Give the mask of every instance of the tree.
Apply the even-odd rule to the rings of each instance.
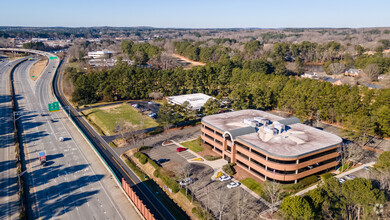
[[[365,67],[364,72],[370,79],[370,80],[375,81],[379,80],[378,79],[379,73],[380,75],[380,70],[378,64],[369,64]]]
[[[280,184],[275,182],[270,181],[266,181],[264,185],[264,191],[268,197],[271,201],[271,203],[273,206],[280,200],[282,192],[282,188]]]
[[[283,199],[282,203],[280,207],[282,214],[286,219],[299,220],[303,219],[306,220],[313,219],[315,215],[314,211],[307,200],[299,196],[291,196]]]
[[[344,63],[337,62],[339,63],[332,63],[328,66],[328,70],[327,73],[332,75],[339,74],[344,72],[346,67]]]
[[[383,192],[378,189],[373,188],[371,181],[367,179],[359,178],[355,178],[355,179],[347,181],[343,183],[341,192],[343,197],[342,196],[342,200],[345,205],[345,209],[346,213],[345,214],[348,219],[360,219],[363,214],[367,216],[368,214],[372,213],[372,207],[376,204],[384,204],[385,200],[385,196]]]
[[[189,178],[190,178],[190,177],[192,173],[192,166],[189,164],[187,164],[187,165],[179,167],[176,171],[178,176],[181,178],[179,179],[185,180]],[[185,187],[186,191],[186,197],[188,193],[188,186],[186,183]]]

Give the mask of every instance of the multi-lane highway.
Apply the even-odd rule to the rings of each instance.
[[[27,61],[19,65],[14,71],[14,83],[19,115],[23,112],[23,116],[18,119],[22,134],[27,172],[27,183],[29,187],[29,205],[28,216],[35,219],[125,219],[119,211],[108,193],[101,183],[102,175],[96,175],[77,144],[64,124],[60,113],[48,113],[48,103],[55,101],[51,88],[51,79],[60,60],[54,59],[49,61],[48,65],[35,84],[31,79],[28,72],[34,61]],[[45,152],[47,156],[47,164],[42,166],[38,158],[38,152]],[[63,142],[59,141],[60,137],[64,138]]]
[[[176,207],[176,218],[158,199],[154,194],[132,171],[120,158],[120,156],[114,151],[111,148],[103,138],[87,123],[85,119],[78,114],[77,110],[74,109],[64,97],[60,88],[61,74],[57,74],[53,86],[54,92],[61,104],[67,106],[70,110],[70,115],[78,126],[88,138],[94,146],[95,148],[102,156],[120,181],[123,178],[129,183],[132,188],[144,203],[154,216],[157,219],[189,219],[185,212],[180,209],[180,207]]]
[[[10,89],[10,85],[9,70],[20,60],[11,61],[8,59],[0,59],[0,135],[0,219],[14,219],[18,218],[19,201],[16,171],[15,151],[13,145],[13,132],[12,109]]]

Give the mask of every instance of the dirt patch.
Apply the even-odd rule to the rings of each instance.
[[[42,57],[38,62],[34,63],[34,64],[31,68],[29,74],[31,79],[35,81],[41,74],[47,65],[48,63],[48,59],[46,57]]]
[[[184,66],[184,69],[189,69],[195,66],[204,66],[207,64],[200,62],[194,61],[187,58],[178,54],[172,54],[172,58],[173,57],[177,59],[179,63],[183,63],[186,64],[182,66]]]
[[[256,176],[250,173],[246,170],[236,165],[234,168],[236,170],[236,174],[233,175],[233,176],[236,180],[241,181],[247,178],[251,178],[255,180],[261,184],[262,186],[263,184],[265,182]]]
[[[206,155],[215,156],[219,156],[221,155],[213,151],[209,145],[202,143],[201,147],[205,148],[204,149],[203,151],[196,153],[199,155],[203,157]]]
[[[117,104],[119,105],[112,105],[98,108],[100,109],[107,112],[111,113],[113,111],[111,110],[118,107],[122,104]]]

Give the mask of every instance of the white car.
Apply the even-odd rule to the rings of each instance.
[[[227,186],[229,189],[238,187],[240,184],[239,182],[232,182],[227,185]]]
[[[222,182],[227,181],[232,179],[232,177],[227,175],[226,175],[219,177],[219,180]]]
[[[182,186],[186,186],[192,183],[194,181],[190,178],[187,178],[179,182],[179,185]]]
[[[354,179],[357,177],[353,175],[347,175],[346,174],[345,179],[350,180]]]
[[[339,183],[341,184],[346,181],[344,178],[339,178]]]

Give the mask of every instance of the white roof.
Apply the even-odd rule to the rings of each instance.
[[[167,98],[167,101],[172,104],[182,105],[184,102],[188,101],[192,109],[197,110],[198,110],[205,105],[204,104],[211,98],[214,98],[212,97],[202,93],[196,93],[194,94],[183,95],[175,96],[171,96]]]

